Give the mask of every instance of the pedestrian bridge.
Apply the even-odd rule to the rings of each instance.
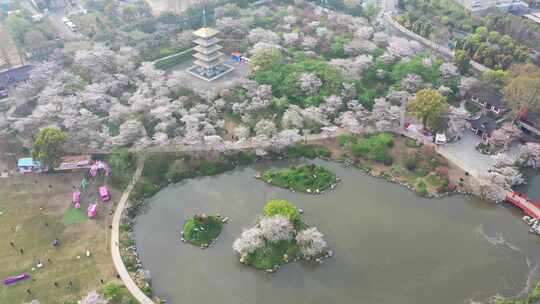
[[[530,199],[525,195],[521,193],[517,192],[509,192],[506,197],[506,201],[516,206],[522,210],[528,215],[535,219],[540,219],[540,203],[534,201]]]

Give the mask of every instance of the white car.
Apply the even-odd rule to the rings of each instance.
[[[66,23],[71,21],[66,17],[63,17],[62,19],[62,22]]]

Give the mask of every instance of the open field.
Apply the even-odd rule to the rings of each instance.
[[[102,286],[100,278],[106,282],[114,280],[116,273],[110,256],[109,239],[111,215],[107,209],[114,210],[112,205],[99,209],[97,219],[80,221],[69,212],[73,187],[79,185],[83,173],[62,174],[17,175],[4,179],[0,179],[0,237],[0,278],[27,272],[32,275],[32,279],[8,287],[0,286],[0,303],[25,303],[37,298],[42,304],[55,303],[63,303],[79,299],[91,290],[97,290]],[[43,268],[32,271],[39,260],[44,264]],[[59,247],[53,247],[52,242],[57,237],[61,243]],[[118,199],[120,194],[112,189],[112,200]],[[69,281],[73,282],[72,291],[68,287]],[[86,257],[86,249],[91,252],[90,257]],[[14,242],[15,248],[11,247],[10,242]],[[31,296],[26,290],[30,288]],[[54,286],[57,281],[58,287]],[[22,255],[20,249],[24,251]]]

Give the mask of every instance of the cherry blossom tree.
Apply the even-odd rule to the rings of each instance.
[[[318,42],[318,40],[312,36],[305,35],[302,42],[302,46],[306,49],[310,50],[315,48],[317,46]]]
[[[286,128],[297,128],[301,129],[303,127],[304,123],[304,119],[302,115],[301,114],[301,110],[298,106],[294,105],[291,105],[284,113],[282,119],[282,125]]]
[[[234,128],[234,136],[240,139],[245,139],[249,138],[250,132],[250,130],[246,127],[241,125]]]
[[[496,150],[506,150],[509,144],[519,138],[521,131],[511,122],[506,122],[498,129],[492,132],[491,136],[489,139],[489,144]]]
[[[119,130],[119,135],[113,138],[114,144],[120,146],[127,146],[132,144],[139,139],[146,136],[146,132],[141,122],[135,119],[130,119],[121,124]]]
[[[343,59],[339,58],[333,59],[330,62],[331,65],[336,67],[348,77],[354,78],[362,75],[363,70],[373,65],[373,58],[369,55],[360,55],[356,57]]]
[[[492,171],[487,173],[483,173],[476,176],[472,183],[472,189],[473,193],[488,201],[498,203],[504,201],[508,192],[511,191],[511,186],[508,182],[506,177],[498,172]]]
[[[261,119],[255,126],[255,133],[258,135],[264,135],[269,137],[276,133],[277,129],[274,123],[270,120],[266,119]]]
[[[409,57],[413,56],[422,50],[422,46],[418,42],[414,40],[395,36],[391,36],[388,41],[388,45],[387,50],[389,52],[393,55],[399,57]]]
[[[387,102],[384,98],[379,98],[375,100],[373,107],[371,120],[372,120],[377,130],[381,132],[384,131],[394,131],[398,129],[400,125],[401,110],[398,106],[393,106]]]
[[[540,144],[530,142],[520,146],[519,153],[519,157],[520,161],[524,163],[526,165],[533,168],[539,168],[540,166]]]
[[[278,45],[279,44],[281,39],[279,37],[275,32],[261,28],[253,28],[249,33],[247,37],[248,41],[253,44],[257,43],[258,42],[266,42],[266,43]]]
[[[300,141],[301,141],[302,137],[299,133],[298,129],[287,129],[281,131],[272,138],[272,149],[277,152],[281,151],[282,149],[286,147],[294,144]]]
[[[237,253],[242,257],[244,257],[248,254],[254,252],[255,250],[264,246],[264,242],[262,230],[259,228],[254,227],[244,230],[240,238],[236,239],[233,243],[233,250]]]
[[[264,217],[260,220],[259,224],[262,236],[267,240],[271,242],[275,242],[283,240],[288,240],[292,238],[294,232],[294,228],[290,220],[283,216],[278,215],[271,217]]]
[[[447,121],[448,127],[447,132],[449,137],[452,138],[456,137],[459,138],[464,134],[467,128],[467,119],[471,114],[463,107],[457,107],[449,106],[448,117],[448,123]]]
[[[296,45],[299,41],[300,39],[300,35],[296,32],[291,32],[289,33],[284,33],[283,36],[283,42],[285,46],[292,46]]]
[[[322,85],[322,81],[313,73],[302,73],[299,77],[299,81],[301,90],[308,95],[315,95],[318,91],[319,89]]]
[[[312,227],[304,230],[298,233],[296,237],[297,244],[299,245],[301,251],[304,256],[310,258],[314,258],[321,255],[328,246],[325,240],[324,241],[324,236],[316,227]]]

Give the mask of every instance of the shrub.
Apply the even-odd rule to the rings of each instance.
[[[105,285],[102,292],[106,299],[114,302],[118,302],[122,299],[123,295],[122,287],[121,285],[110,282]]]
[[[413,156],[410,156],[406,159],[405,164],[406,168],[411,171],[415,171],[417,169],[419,160],[418,161],[418,157],[415,155],[411,155]]]
[[[343,134],[338,136],[338,140],[341,147],[347,148],[357,143],[358,141],[358,140],[357,136],[353,134],[347,133],[348,134]]]
[[[412,148],[417,148],[422,146],[422,143],[417,141],[417,140],[411,138],[407,138],[405,142],[406,146]]]
[[[264,215],[269,217],[277,215],[281,215],[287,217],[296,227],[301,224],[301,219],[299,210],[293,205],[289,202],[285,200],[270,200],[264,208]]]
[[[427,186],[424,180],[422,179],[418,179],[415,185],[415,192],[420,196],[426,197],[429,193],[428,192]]]
[[[352,148],[352,154],[356,156],[360,156],[365,158],[389,165],[393,164],[393,158],[389,155],[388,148],[393,146],[394,138],[392,134],[386,133],[378,133],[380,134],[373,135],[367,138],[362,139],[356,144]]]

